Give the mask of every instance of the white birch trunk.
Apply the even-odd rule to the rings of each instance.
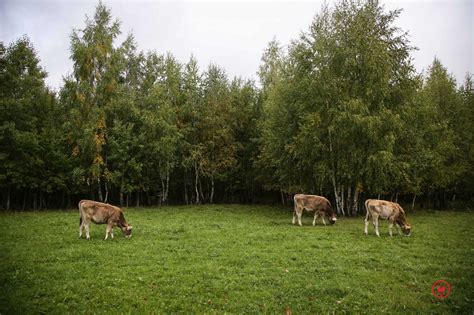
[[[107,203],[109,191],[108,188],[108,183],[106,180],[104,184],[105,191],[105,195],[104,202]]]
[[[416,198],[416,193],[414,193],[414,195],[411,206],[411,211],[415,210],[414,209],[415,202]]]
[[[340,212],[339,194],[338,196],[338,194],[336,182],[334,174],[332,176],[332,181],[334,193],[335,198],[336,202],[336,211],[339,215]]]
[[[341,212],[343,216],[345,216],[345,212],[344,208],[345,204],[344,203],[344,186],[341,186],[339,192],[340,190],[340,199],[339,197],[341,204]]]

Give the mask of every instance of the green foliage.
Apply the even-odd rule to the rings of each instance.
[[[456,138],[459,150],[460,150],[456,162],[461,164],[462,172],[457,180],[457,184],[456,189],[460,191],[461,194],[472,197],[471,192],[474,191],[474,87],[472,75],[467,74],[464,82],[460,89],[460,98],[461,98],[459,111],[452,116],[456,119],[453,123],[457,132],[457,138]]]
[[[24,208],[67,205],[84,196],[120,204],[147,204],[263,201],[277,190],[284,199],[297,192],[321,194],[330,197],[339,214],[355,214],[361,211],[359,197],[411,195],[433,200],[438,207],[446,206],[448,199],[469,199],[474,186],[473,153],[473,97],[472,78],[469,74],[460,89],[439,60],[435,59],[425,76],[415,73],[410,56],[412,49],[407,34],[395,26],[400,10],[387,11],[376,1],[340,1],[331,6],[324,5],[307,30],[285,47],[274,38],[263,52],[259,69],[260,86],[240,78],[229,78],[224,69],[212,64],[202,72],[193,56],[186,64],[180,63],[171,53],[141,52],[131,33],[119,44],[120,24],[104,4],[99,2],[93,18],[86,18],[85,27],[72,31],[70,50],[73,67],[58,95],[50,92],[43,83],[47,73],[40,67],[34,48],[26,37],[7,46],[0,42],[0,191],[3,208]]]
[[[105,225],[91,225],[91,241],[78,239],[78,211],[0,213],[0,225],[9,227],[0,234],[0,310],[1,314],[37,312],[57,313],[282,313],[289,309],[294,313],[332,313],[336,312],[387,313],[471,313],[474,295],[471,243],[465,241],[471,237],[474,214],[463,212],[430,212],[409,214],[408,218],[413,227],[412,237],[389,236],[386,221],[380,223],[381,238],[376,238],[372,228],[368,237],[363,234],[363,221],[359,218],[340,218],[334,226],[311,226],[312,217],[304,215],[302,228],[291,225],[291,213],[286,209],[264,206],[206,205],[199,206],[127,209],[124,216],[134,227],[134,236],[127,241],[117,229],[113,240],[104,241]],[[452,285],[452,294],[446,300],[438,300],[431,295],[432,283],[443,278]],[[25,238],[25,225],[29,229]]]
[[[0,45],[0,171],[0,188],[4,189],[2,206],[9,208],[11,195],[18,191],[24,190],[23,207],[25,207],[26,195],[30,192],[34,197],[34,207],[42,205],[42,198],[37,206],[36,195],[44,192],[49,193],[65,189],[67,184],[67,172],[70,167],[70,162],[65,149],[66,136],[62,133],[61,126],[64,116],[63,108],[57,102],[53,93],[48,90],[44,83],[46,72],[40,67],[38,57],[28,37],[23,37],[8,46]]]
[[[307,31],[289,46],[287,54],[283,53],[276,41],[272,41],[264,53],[260,73],[264,94],[264,118],[262,124],[261,149],[258,162],[268,175],[261,177],[266,187],[291,193],[304,192],[308,193],[333,194],[338,212],[343,214],[357,210],[357,195],[364,191],[365,196],[396,193],[433,195],[434,192],[449,191],[468,163],[464,163],[459,150],[465,142],[466,134],[461,131],[468,120],[461,121],[461,102],[455,83],[436,58],[424,83],[415,72],[410,57],[411,47],[406,34],[394,25],[400,10],[386,12],[378,2],[340,1],[332,7],[324,6]]]

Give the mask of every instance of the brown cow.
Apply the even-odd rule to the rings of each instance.
[[[86,232],[86,238],[90,240],[89,230],[91,222],[98,224],[107,224],[105,240],[108,238],[109,232],[112,238],[114,237],[113,232],[113,227],[116,226],[120,228],[126,238],[131,238],[132,226],[128,225],[125,219],[123,212],[120,208],[109,204],[88,200],[82,200],[79,202],[80,220],[80,226],[79,237],[82,238],[82,232],[84,228]]]
[[[329,201],[325,197],[314,195],[296,194],[294,197],[294,208],[292,224],[296,224],[296,217],[298,217],[298,224],[302,227],[301,219],[303,210],[310,212],[314,212],[313,226],[314,226],[317,218],[321,213],[322,221],[326,226],[326,223],[323,216],[328,215],[331,224],[334,224],[337,219],[334,211]]]
[[[379,236],[378,223],[379,218],[384,220],[388,219],[389,223],[389,235],[392,236],[392,230],[394,222],[397,226],[397,228],[400,235],[400,227],[405,235],[410,236],[411,232],[411,225],[407,222],[404,210],[402,208],[398,203],[381,200],[369,199],[365,201],[365,207],[367,212],[365,220],[365,233],[367,236],[368,232],[369,218],[372,218],[373,225],[375,229],[376,235]]]

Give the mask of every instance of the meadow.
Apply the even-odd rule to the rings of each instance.
[[[114,239],[104,241],[105,225],[91,225],[91,240],[78,239],[79,217],[77,210],[0,213],[0,314],[46,313],[51,314],[77,313],[291,313],[295,314],[336,312],[371,313],[472,313],[474,309],[474,246],[473,238],[474,212],[431,211],[408,213],[408,219],[413,226],[412,237],[399,236],[389,237],[387,223],[382,221],[380,225],[381,238],[377,238],[371,225],[368,237],[363,234],[363,217],[339,218],[334,226],[324,226],[319,219],[315,227],[311,226],[312,216],[305,213],[302,227],[293,226],[291,208],[255,205],[205,205],[155,208],[128,208],[124,213],[134,229],[132,239],[126,240],[117,228]],[[442,278],[451,284],[452,290],[448,298],[440,300],[431,294],[432,283]]]

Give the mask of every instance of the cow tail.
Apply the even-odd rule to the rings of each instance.
[[[83,219],[82,216],[82,211],[81,207],[82,203],[82,200],[81,200],[78,205],[79,210],[80,214],[80,217],[79,224],[81,227]]]
[[[368,206],[369,200],[366,200],[364,204],[365,205],[366,213],[366,219],[364,220],[368,221],[369,219],[369,211]]]

